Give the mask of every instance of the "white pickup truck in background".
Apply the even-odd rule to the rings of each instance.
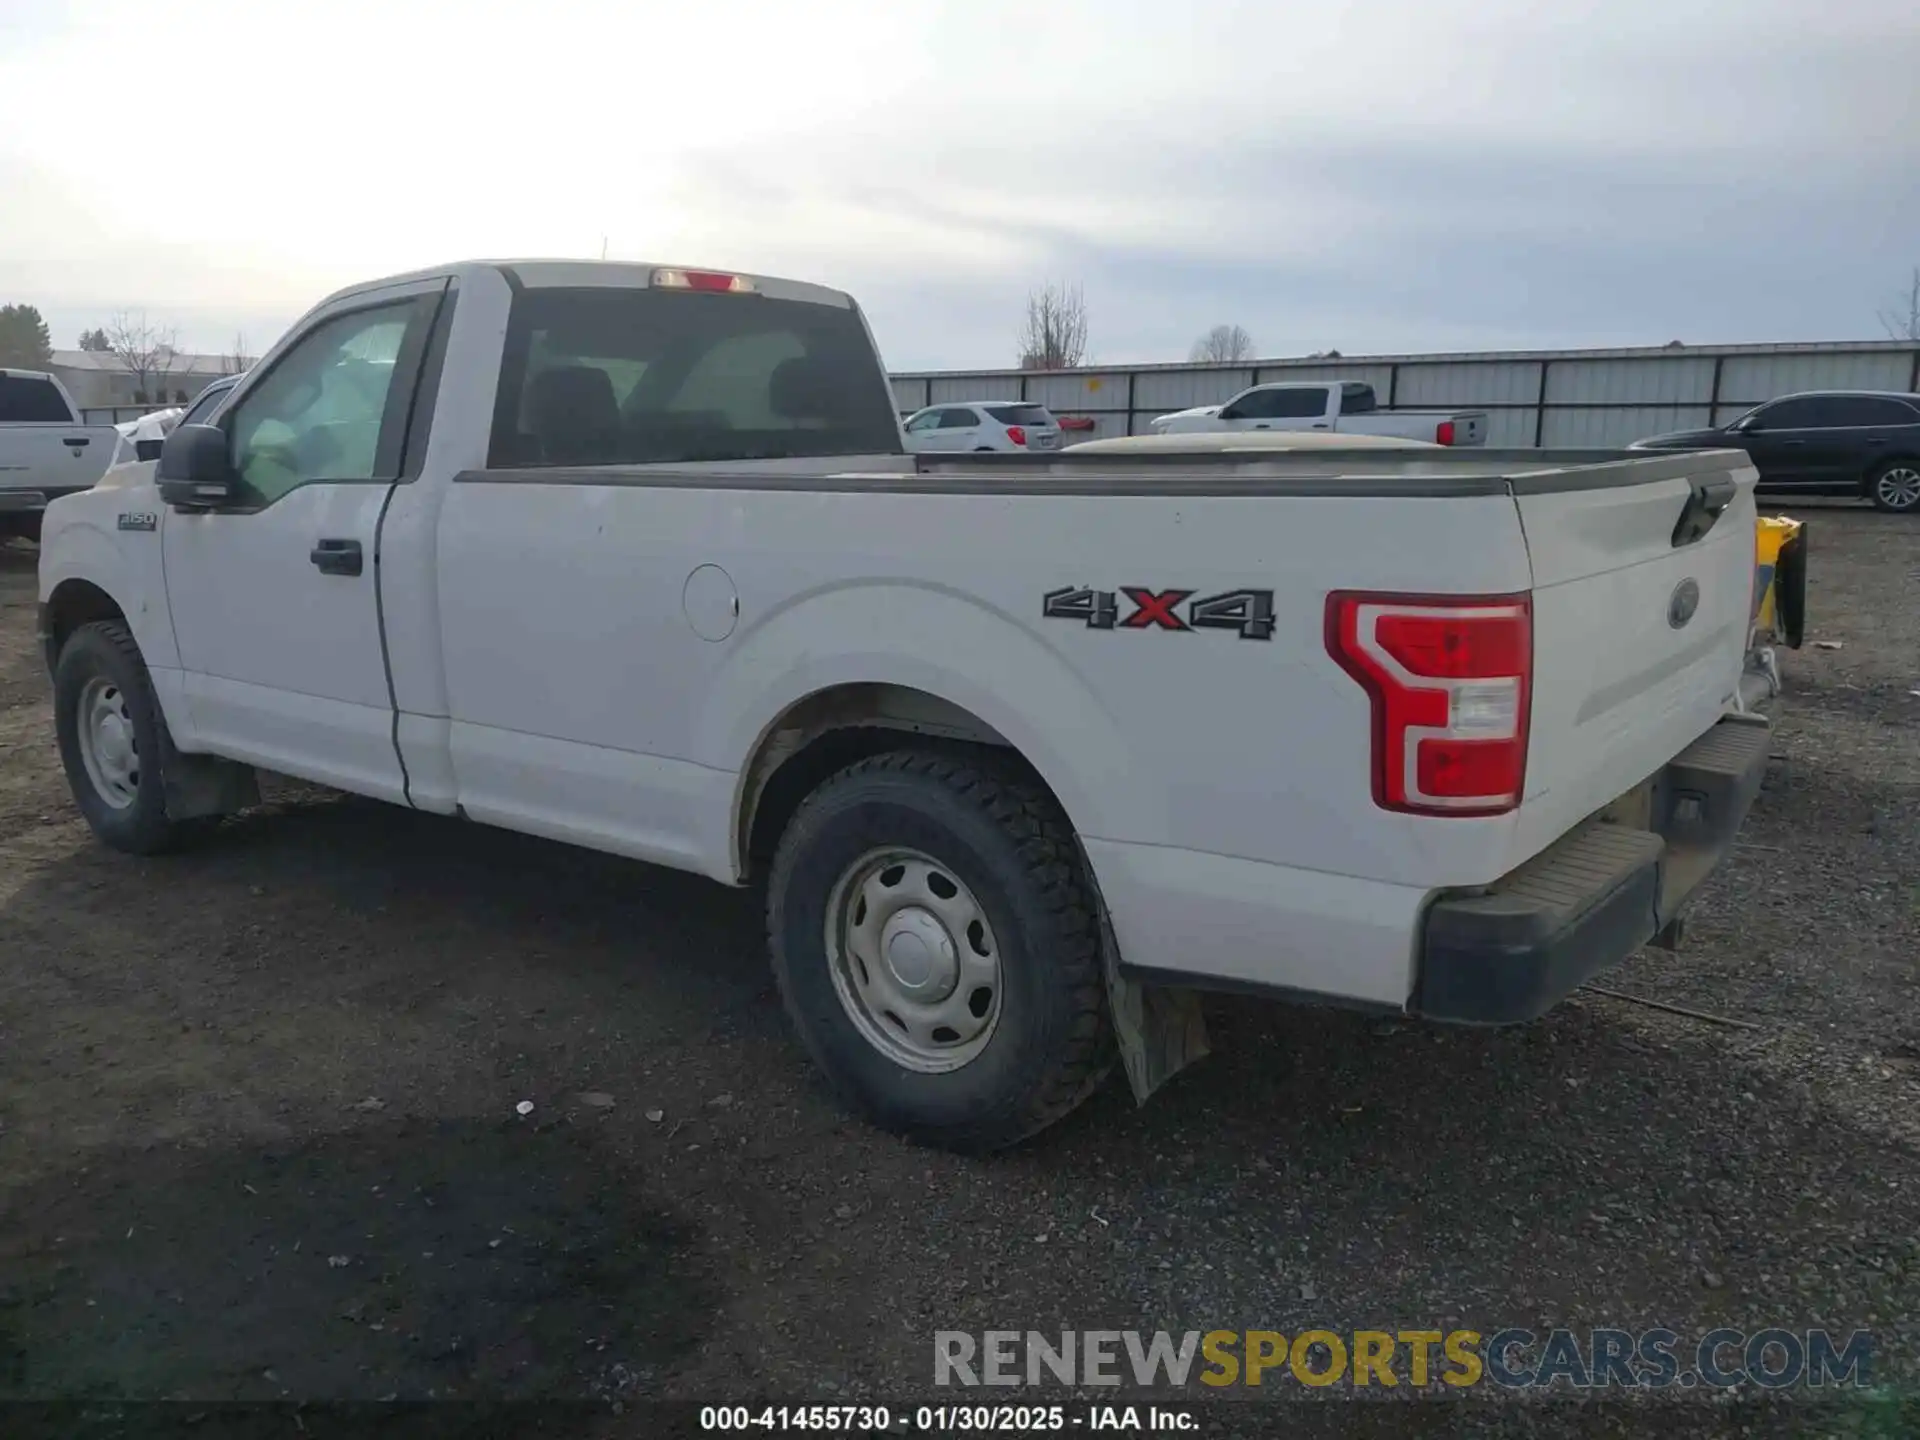
[[[799,282],[669,267],[538,262],[457,264],[341,291],[297,323],[212,417],[168,436],[156,471],[133,465],[48,510],[38,589],[58,742],[77,806],[104,843],[153,853],[256,801],[255,768],[677,868],[729,885],[764,885],[774,970],[799,1037],[842,1095],[879,1123],[928,1142],[977,1151],[1012,1143],[1072,1110],[1119,1058],[1139,1098],[1206,1048],[1195,992],[1228,988],[1476,1024],[1524,1022],[1649,940],[1672,941],[1686,901],[1730,846],[1765,772],[1769,730],[1738,701],[1754,562],[1753,471],[1737,452],[1620,456],[1398,448],[909,457],[865,320],[847,295]]]
[[[52,499],[91,488],[112,462],[119,434],[111,424],[84,424],[62,383],[49,373],[0,368],[0,537],[39,538],[42,512]]]
[[[1488,416],[1482,411],[1380,410],[1371,384],[1351,382],[1286,382],[1255,385],[1220,405],[1201,406],[1156,417],[1148,423],[1154,434],[1303,430],[1407,438],[1455,448],[1484,445]]]

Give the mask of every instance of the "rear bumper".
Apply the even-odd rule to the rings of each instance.
[[[1432,1019],[1478,1024],[1507,1024],[1533,1020],[1592,977],[1654,939],[1679,916],[1692,893],[1723,859],[1761,786],[1770,750],[1770,728],[1757,716],[1726,717],[1675,759],[1652,782],[1650,830],[1599,820],[1591,820],[1481,893],[1445,897],[1429,906],[1421,930],[1418,973],[1410,1009]]]

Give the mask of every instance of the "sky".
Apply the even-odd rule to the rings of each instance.
[[[63,348],[119,310],[177,330],[182,349],[258,352],[315,301],[342,284],[461,258],[573,256],[690,263],[816,280],[856,294],[893,370],[1009,366],[1027,293],[1051,281],[1082,287],[1094,363],[1180,360],[1211,324],[1244,325],[1262,356],[1873,338],[1920,256],[1920,12],[1915,0],[1184,0],[865,0],[668,5],[657,0],[202,0],[165,8],[126,0],[0,0],[0,303],[36,303]]]

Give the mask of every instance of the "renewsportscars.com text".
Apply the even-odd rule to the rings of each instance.
[[[1510,1328],[1486,1334],[1465,1329],[1304,1330],[1291,1335],[1271,1330],[1156,1332],[1094,1330],[1045,1334],[1035,1331],[935,1332],[934,1383],[940,1386],[1158,1386],[1256,1387],[1268,1384],[1424,1389],[1432,1383],[1450,1387],[1694,1389],[1752,1385],[1767,1389],[1869,1385],[1874,1337],[1861,1330],[1837,1339],[1825,1330],[1717,1329],[1689,1338],[1667,1329],[1533,1330]]]

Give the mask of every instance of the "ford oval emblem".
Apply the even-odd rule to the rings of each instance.
[[[1670,627],[1676,630],[1685,627],[1697,611],[1700,598],[1700,588],[1695,578],[1689,577],[1682,580],[1671,593],[1667,608],[1667,620]]]

